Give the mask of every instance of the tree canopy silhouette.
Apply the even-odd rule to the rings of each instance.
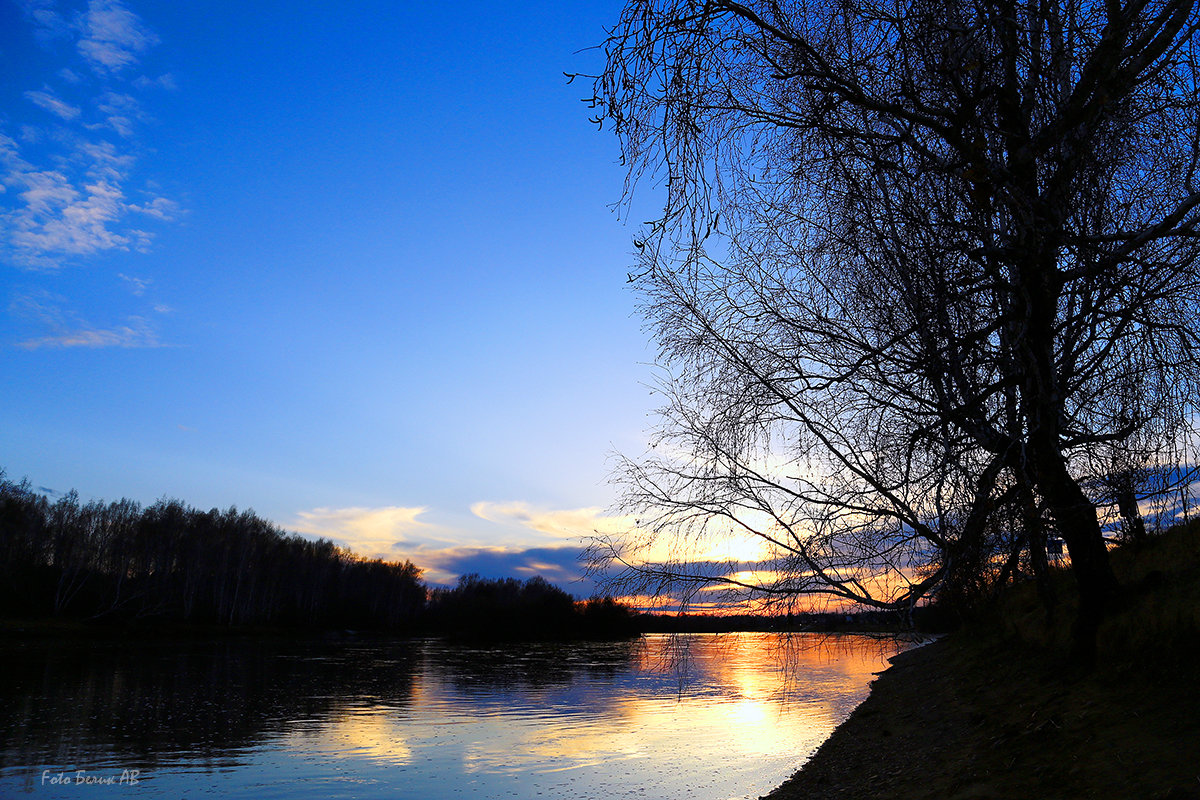
[[[194,509],[177,500],[164,499],[144,508],[130,500],[82,503],[74,490],[53,501],[33,490],[27,481],[13,482],[0,472],[0,614],[32,617],[49,615],[92,620],[152,619],[203,624],[295,626],[309,628],[340,627],[402,630],[414,628],[425,608],[427,591],[414,564],[364,559],[326,539],[313,540],[284,532],[251,511]]]
[[[624,638],[638,632],[631,608],[604,596],[577,602],[571,594],[538,576],[523,581],[464,575],[453,589],[428,588],[421,580],[422,570],[411,562],[363,558],[325,538],[314,540],[285,532],[248,510],[202,511],[167,498],[144,508],[132,500],[81,503],[74,489],[53,501],[25,481],[13,482],[0,468],[0,617],[36,619],[50,616],[83,621],[128,622],[133,620],[240,627],[259,626],[312,630],[347,628],[410,634],[447,634],[504,638]]]
[[[634,275],[646,319],[660,346],[665,404],[653,454],[622,466],[626,505],[640,516],[638,531],[594,543],[590,557],[619,586],[638,592],[711,588],[786,598],[816,592],[878,607],[907,608],[934,591],[983,591],[1022,572],[1045,576],[1049,537],[1065,539],[1079,591],[1076,654],[1089,657],[1099,620],[1116,589],[1097,506],[1117,499],[1127,515],[1137,515],[1137,501],[1188,481],[1197,384],[1198,140],[1197,8],[1194,0],[892,0],[763,2],[640,0],[628,2],[605,44],[606,68],[594,83],[597,120],[616,131],[628,169],[627,197],[654,179],[662,193],[662,215],[645,231]],[[733,530],[759,537],[764,550],[753,571],[696,562],[697,543]]]

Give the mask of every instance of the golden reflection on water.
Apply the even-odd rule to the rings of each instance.
[[[347,710],[330,718],[318,728],[297,726],[282,737],[282,746],[299,753],[326,759],[366,759],[396,765],[406,765],[412,761],[412,751],[406,742],[403,722],[389,707],[370,707]]]
[[[85,770],[98,777],[139,769],[138,796],[150,800],[202,796],[264,800],[325,800],[331,796],[361,800],[422,800],[433,797],[647,798],[709,800],[761,796],[787,778],[866,694],[870,679],[902,645],[861,636],[750,634],[650,636],[632,642],[457,645],[438,640],[360,641],[329,643],[209,642],[186,646],[168,642],[140,646],[29,644],[8,652],[6,681],[0,683],[0,796],[65,796],[41,780],[44,772]]]
[[[583,672],[545,683],[517,680],[491,686],[457,682],[430,662],[414,680],[411,701],[406,707],[353,708],[286,737],[285,747],[304,758],[361,760],[391,769],[437,763],[439,769],[457,772],[459,782],[496,792],[496,780],[565,797],[589,787],[599,796],[641,791],[662,796],[714,797],[759,796],[783,780],[809,756],[865,695],[871,678],[901,646],[893,641],[851,636],[756,634],[646,636],[626,664],[612,672],[580,677]]]

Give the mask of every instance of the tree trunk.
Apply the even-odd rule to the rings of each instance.
[[[1078,613],[1072,632],[1072,660],[1086,668],[1095,663],[1098,628],[1117,585],[1094,506],[1071,475],[1060,443],[1060,422],[1063,411],[1056,361],[1054,321],[1062,285],[1053,254],[1057,248],[1044,241],[1025,269],[1017,270],[1016,322],[1023,329],[1015,339],[1021,379],[1021,399],[1027,427],[1026,464],[1039,493],[1043,497],[1068,548],[1079,595]]]
[[[1079,599],[1077,616],[1072,633],[1072,659],[1085,668],[1094,664],[1096,657],[1096,639],[1100,623],[1118,584],[1109,562],[1107,550],[1094,506],[1068,472],[1062,457],[1056,448],[1049,452],[1043,447],[1034,447],[1033,467],[1039,488],[1049,507],[1070,554],[1072,571],[1077,583]]]
[[[1017,473],[1020,484],[1019,501],[1021,508],[1022,527],[1030,556],[1030,565],[1034,574],[1040,599],[1046,613],[1048,622],[1052,623],[1056,613],[1057,597],[1049,574],[1046,549],[1046,532],[1035,496],[1028,477],[1022,471]]]

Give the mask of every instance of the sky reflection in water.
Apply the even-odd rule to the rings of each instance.
[[[637,642],[470,646],[427,640],[385,644],[316,645],[224,643],[135,647],[25,645],[12,655],[16,680],[0,690],[0,798],[22,793],[37,796],[430,798],[455,796],[545,798],[756,798],[782,782],[867,693],[869,680],[903,644],[851,636],[731,634],[646,637]],[[91,778],[119,777],[136,768],[137,785],[78,786],[78,769]],[[68,785],[43,782],[44,771],[67,777]]]

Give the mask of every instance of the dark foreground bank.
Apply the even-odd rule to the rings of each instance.
[[[1124,800],[1200,800],[1200,535],[1200,521],[1192,521],[1149,541],[1112,550],[1112,564],[1123,586],[1099,632],[1100,665],[1086,673],[1070,667],[1066,658],[1073,607],[1073,583],[1064,572],[1054,589],[1061,602],[1053,617],[1042,612],[1034,586],[1018,586],[994,603],[987,623],[897,656],[873,684],[870,695],[795,776],[769,796],[775,800],[934,798],[941,800],[1074,800],[1081,798]]]
[[[769,796],[773,800],[869,800],[873,798],[937,798],[941,800],[1108,798],[1179,800],[1200,797],[1200,693],[1194,665],[1129,665],[1073,679],[1048,666],[1034,653],[1016,653],[1000,645],[957,641],[952,638],[895,656],[892,667],[878,677],[868,698],[798,773]]]

